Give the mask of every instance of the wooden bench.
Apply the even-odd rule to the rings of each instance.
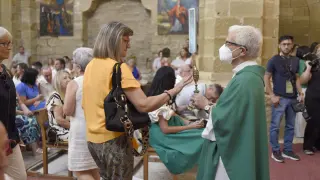
[[[48,121],[48,113],[46,109],[41,109],[34,112],[35,115],[38,123],[41,129],[42,142],[43,156],[43,175],[48,175],[51,177],[53,176],[48,174],[48,148],[55,148],[59,149],[68,150],[68,142],[64,142],[50,143],[47,142],[46,131],[45,125]],[[73,179],[73,173],[70,171],[68,171],[68,177],[70,177],[70,179]]]
[[[148,168],[149,156],[152,155],[157,155],[156,151],[151,147],[149,147],[143,158],[143,163],[144,169],[143,173],[144,173],[143,177],[144,175],[144,180],[148,180]],[[176,175],[172,174],[172,176],[173,180],[178,180],[178,175]]]

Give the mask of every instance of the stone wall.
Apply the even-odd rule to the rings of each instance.
[[[200,18],[200,26],[204,31],[200,31],[199,42],[203,47],[200,51],[201,56],[200,65],[200,70],[207,72],[211,72],[213,71],[211,80],[215,80],[222,79],[224,75],[230,78],[231,76],[224,73],[231,72],[231,65],[223,64],[220,61],[218,57],[218,51],[225,41],[228,32],[228,28],[232,25],[238,24],[255,26],[260,29],[263,34],[264,39],[261,57],[256,60],[263,65],[277,50],[278,29],[279,23],[279,0],[245,0],[247,1],[239,0],[207,0],[200,3],[200,8],[203,8],[204,14]]]
[[[145,68],[145,61],[147,57],[153,59],[153,56],[161,49],[168,46],[172,51],[173,58],[177,56],[188,35],[158,35],[157,30],[157,0],[75,0],[74,7],[74,37],[39,37],[39,2],[32,0],[0,0],[1,9],[0,18],[0,25],[4,26],[12,32],[14,38],[13,54],[17,53],[19,45],[24,45],[27,51],[31,52],[33,60],[38,60],[45,62],[50,57],[54,57],[66,55],[71,56],[73,50],[78,47],[85,45],[92,46],[95,37],[99,28],[99,24],[104,24],[111,20],[119,20],[129,25],[136,32],[132,39],[132,47],[128,54],[136,54],[139,58],[138,64],[141,68]],[[218,79],[217,75],[230,78],[225,73],[230,72],[232,66],[221,64],[218,58],[218,50],[225,40],[227,34],[227,30],[230,25],[241,24],[253,25],[259,28],[262,32],[264,37],[263,48],[261,56],[258,60],[261,64],[265,64],[269,58],[277,52],[279,34],[291,34],[295,36],[298,43],[303,44],[309,44],[313,41],[320,40],[320,21],[318,17],[320,16],[320,0],[199,0],[199,29],[198,38],[201,74],[209,73],[207,77],[215,76]],[[115,13],[115,10],[121,10],[120,13]]]
[[[309,8],[307,2],[307,0],[280,0],[280,20],[279,29],[280,27],[279,35],[290,35],[294,36],[295,40],[295,43],[303,45],[309,45],[310,16],[309,12]]]
[[[151,18],[150,14],[147,9],[143,6],[141,2],[137,1],[127,0],[114,0],[112,1],[101,1],[98,8],[88,17],[87,22],[87,40],[86,44],[90,47],[94,46],[95,39],[102,25],[112,21],[118,21],[123,23],[133,29],[134,33],[131,39],[131,47],[128,51],[127,55],[129,56],[133,55],[137,57],[137,62],[138,66],[142,69],[146,69],[146,59],[153,57],[150,47],[152,42],[153,30],[150,26],[151,26]]]
[[[73,27],[74,31],[73,36],[67,37],[61,37],[63,36],[58,37],[42,36],[43,37],[38,36],[35,44],[36,54],[34,55],[35,59],[36,59],[45,63],[47,62],[48,58],[54,57],[58,57],[67,56],[72,57],[72,52],[78,47],[80,47],[84,45],[83,38],[83,22],[82,24],[83,16],[80,2],[76,0],[75,0],[74,4]],[[37,35],[39,35],[40,25],[40,4],[36,2],[36,16],[35,21],[36,25]]]
[[[307,0],[309,8],[310,14],[310,23],[309,40],[309,44],[316,41],[320,42],[320,10],[320,0]]]

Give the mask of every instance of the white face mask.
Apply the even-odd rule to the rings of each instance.
[[[232,52],[239,49],[239,48],[232,51],[224,44],[219,50],[219,54],[220,60],[223,62],[227,62],[225,63],[231,64],[234,59],[235,59],[237,58],[233,58]]]

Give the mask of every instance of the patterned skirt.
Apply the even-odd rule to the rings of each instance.
[[[104,143],[100,143],[100,144],[88,142],[88,147],[91,154],[93,158],[100,170],[100,175],[103,180],[132,180],[134,160],[132,152],[132,144],[124,134],[120,136]]]
[[[30,116],[18,115],[17,114],[15,121],[16,125],[20,135],[21,140],[27,145],[35,142],[39,140],[40,138],[40,127],[35,117],[34,116],[28,117]]]

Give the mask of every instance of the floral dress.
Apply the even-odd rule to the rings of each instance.
[[[24,144],[27,145],[36,142],[40,139],[40,127],[35,117],[35,116],[16,115],[15,123],[20,135],[20,137]],[[17,110],[21,110],[19,105],[17,99]]]

